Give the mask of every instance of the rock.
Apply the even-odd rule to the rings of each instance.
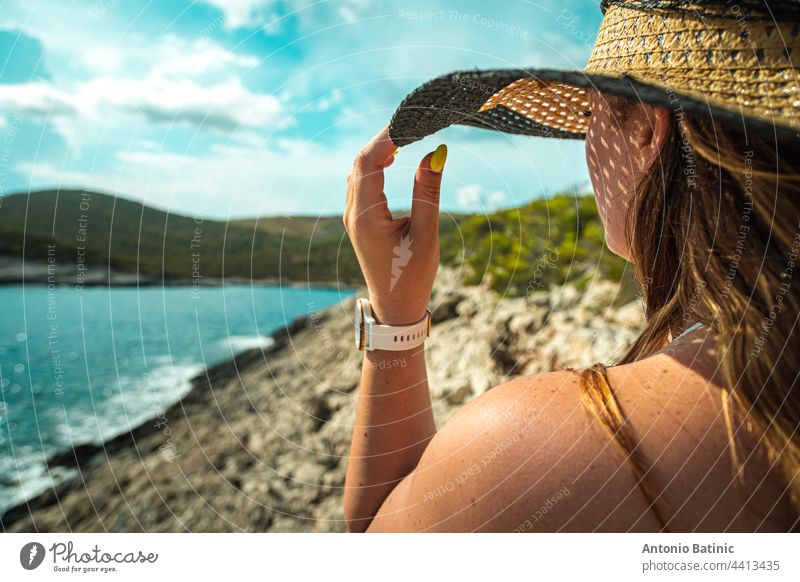
[[[547,316],[547,310],[537,305],[526,302],[514,316],[510,320],[508,326],[509,331],[517,335],[536,333],[543,325]]]
[[[322,484],[326,472],[326,468],[316,463],[307,462],[299,465],[293,472],[294,473],[293,478],[298,482],[311,485]]]
[[[644,320],[643,304],[639,301],[631,301],[631,302],[617,309],[615,313],[615,320],[621,325],[627,329],[639,331]]]
[[[572,285],[569,284],[559,288],[554,288],[551,292],[551,304],[554,308],[567,309],[573,307],[579,303],[581,299],[581,295],[577,289]]]
[[[468,397],[473,395],[473,391],[471,385],[468,383],[463,383],[457,388],[449,392],[445,397],[448,403],[454,405],[459,405],[464,403],[467,401]]]
[[[67,467],[85,467],[88,463],[98,452],[102,450],[102,446],[89,443],[90,444],[80,444],[75,446],[70,450],[60,453],[54,455],[48,459],[48,467],[54,467],[58,466]]]
[[[452,291],[448,293],[437,302],[432,301],[431,304],[433,308],[432,313],[432,324],[438,324],[458,316],[457,306],[464,299],[463,295],[457,292]]]

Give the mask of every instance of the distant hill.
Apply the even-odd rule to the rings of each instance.
[[[193,218],[159,210],[131,200],[102,193],[77,190],[50,190],[0,197],[0,255],[43,261],[48,259],[48,245],[55,245],[55,260],[62,266],[79,264],[146,276],[157,281],[190,280],[195,270],[207,279],[234,278],[304,282],[309,281],[359,285],[364,282],[340,216],[283,216],[221,221]],[[602,226],[592,196],[562,195],[536,200],[518,208],[479,215],[440,213],[441,262],[463,268],[468,283],[483,284],[508,295],[524,295],[552,285],[601,275],[614,280],[622,279],[626,264],[604,247]]]
[[[190,278],[195,271],[208,278],[237,277],[262,279],[282,277],[289,280],[305,280],[310,276],[313,280],[355,282],[361,280],[354,255],[339,217],[262,218],[258,220],[226,222],[188,217],[159,210],[135,201],[100,193],[76,190],[51,191],[6,196],[0,200],[0,250],[7,255],[24,256],[28,259],[47,260],[49,244],[55,244],[57,260],[77,264],[81,258],[88,264],[151,276],[182,279]]]
[[[55,245],[55,257],[58,264],[82,264],[163,279],[191,279],[194,271],[209,279],[228,277],[264,280],[305,281],[357,284],[364,282],[340,216],[281,216],[228,221],[199,220],[149,207],[140,202],[97,192],[77,190],[48,190],[10,195],[0,198],[0,254],[40,261],[48,259],[48,245]],[[454,228],[454,220],[443,218],[443,232]]]

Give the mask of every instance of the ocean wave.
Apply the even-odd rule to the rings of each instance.
[[[192,386],[192,379],[200,374],[206,368],[201,364],[174,364],[166,363],[134,376],[120,377],[114,392],[102,405],[102,409],[108,411],[110,417],[109,426],[102,429],[100,441],[104,442],[139,425],[143,422],[160,414],[169,406],[187,394]],[[95,414],[88,414],[88,419],[94,424],[97,420]]]
[[[258,335],[232,335],[221,342],[221,345],[229,349],[232,354],[236,354],[254,348],[260,348],[265,349],[274,344],[274,339],[268,336]]]
[[[11,507],[27,501],[60,482],[77,474],[77,470],[60,467],[47,468],[46,459],[53,455],[82,444],[101,444],[133,429],[145,422],[162,414],[166,408],[187,394],[192,386],[191,380],[205,369],[202,365],[184,364],[180,365],[162,364],[139,374],[119,377],[110,395],[96,396],[82,411],[70,410],[63,423],[49,428],[51,432],[59,432],[72,445],[60,448],[43,446],[36,448],[28,446],[15,447],[12,455],[4,455],[0,460],[0,515]]]
[[[78,470],[61,467],[48,468],[45,462],[45,458],[41,451],[18,452],[14,457],[0,459],[0,475],[4,475],[0,483],[0,516],[12,507],[28,501],[48,489],[67,479],[78,475]]]

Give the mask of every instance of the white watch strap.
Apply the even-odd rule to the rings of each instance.
[[[364,314],[365,350],[383,350],[396,351],[410,349],[422,345],[430,334],[430,320],[431,312],[427,310],[425,316],[419,321],[413,324],[399,326],[379,324],[375,321],[371,306],[366,299],[360,299],[363,303]]]

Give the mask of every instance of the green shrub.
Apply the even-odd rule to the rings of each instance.
[[[592,195],[558,194],[550,198],[535,200],[519,208],[498,211],[488,215],[475,215],[464,218],[453,232],[442,236],[442,260],[445,264],[458,265],[464,263],[467,283],[485,285],[499,292],[514,296],[526,295],[553,285],[560,285],[571,281],[578,282],[585,289],[591,279],[597,276],[618,280],[630,276],[630,269],[626,269],[626,262],[609,251],[605,245],[603,227]]]

